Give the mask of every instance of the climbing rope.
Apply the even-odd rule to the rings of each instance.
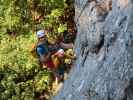
[[[83,6],[79,15],[77,18],[76,23],[77,24],[79,20],[79,19],[81,16],[83,12],[87,5],[91,0],[86,0],[86,1],[85,5],[84,3],[85,0],[82,2],[82,6]],[[84,4],[84,5],[83,5],[83,4]]]

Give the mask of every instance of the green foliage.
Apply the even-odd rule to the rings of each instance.
[[[0,55],[1,53],[0,60],[0,100],[8,100],[9,98],[12,100],[34,100],[35,96],[36,93],[40,93],[47,89],[51,82],[51,75],[48,71],[40,69],[37,59],[36,59],[31,56],[29,51],[32,45],[36,40],[34,35],[26,36],[21,36],[14,38],[12,38],[6,35],[3,35],[3,37],[1,37],[0,44],[1,48],[0,49]]]
[[[61,9],[55,9],[51,11],[51,17],[53,17],[57,18],[63,14],[63,10]]]
[[[0,23],[1,23],[0,25],[1,29],[0,31],[5,32],[7,32],[7,30],[18,32],[22,32],[20,31],[23,30],[23,29],[28,22],[28,20],[26,23],[27,17],[28,19],[27,10],[27,4],[26,0],[0,0],[1,3],[0,4],[1,9],[0,10],[1,10],[0,15]]]
[[[67,30],[68,25],[67,20],[65,20],[67,14],[67,19],[68,17],[68,11],[66,14],[66,7],[70,8],[67,2],[70,0],[58,0],[0,0],[0,54],[0,100],[33,100],[35,99],[37,94],[41,94],[45,91],[47,91],[52,82],[52,77],[51,72],[41,69],[38,63],[38,59],[37,59],[33,57],[32,56],[30,52],[32,47],[32,44],[36,43],[36,38],[35,34],[30,33],[32,32],[43,28],[49,28],[48,35],[48,39],[52,41],[52,42],[59,37],[63,35],[62,33]]]
[[[56,9],[60,8],[58,9],[63,9],[64,5],[64,0],[0,0],[0,31],[6,33],[7,31],[8,30],[12,32],[14,31],[18,34],[22,33],[26,33],[32,29],[33,28],[34,28],[35,23],[35,19],[33,19],[37,16],[41,16],[45,17],[46,15],[51,13],[52,10]]]
[[[60,17],[63,16],[64,12],[64,9],[59,9],[61,8],[52,10],[50,14],[45,17],[47,18],[43,21],[42,22],[42,26],[45,27],[52,27],[52,30],[48,33],[50,34],[48,34],[50,38],[54,38],[58,39],[56,38],[62,36],[62,33],[67,30],[67,26],[66,22],[62,23],[60,20]]]
[[[62,25],[61,23],[58,28],[58,33],[64,33],[62,32],[67,31],[67,27],[66,24]]]
[[[70,0],[0,0],[0,32],[3,33],[7,33],[12,34],[13,31],[15,35],[16,34],[25,34],[30,32],[28,31],[32,31],[31,30],[35,32],[36,31],[40,29],[48,27],[52,27],[53,28],[51,32],[48,32],[53,36],[52,39],[56,34],[56,37],[60,36],[63,31],[67,30],[67,26],[68,26],[65,20],[60,20],[60,17],[63,17],[67,15],[64,15],[66,9],[64,8],[68,7],[72,8],[68,5],[69,3],[67,2],[73,2]],[[69,11],[68,13],[70,13]]]

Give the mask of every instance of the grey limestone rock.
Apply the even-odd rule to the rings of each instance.
[[[58,95],[53,98],[53,100],[133,100],[133,0],[88,0],[75,0],[75,22],[77,26],[78,31],[77,36],[75,43],[75,50],[77,57],[77,59],[71,71],[68,79],[64,82],[64,86],[58,94]],[[96,14],[100,12],[102,14]]]

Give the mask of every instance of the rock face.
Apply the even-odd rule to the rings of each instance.
[[[68,80],[66,80],[62,89],[57,96],[54,97],[54,100],[133,100],[133,0],[75,0],[75,22],[77,26],[78,31],[77,36],[75,43],[75,50],[77,58],[75,64],[70,73]]]

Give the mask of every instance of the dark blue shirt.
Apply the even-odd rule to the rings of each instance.
[[[44,56],[48,54],[49,50],[48,51],[48,46],[44,44],[39,44],[37,47],[37,55],[40,56]]]

